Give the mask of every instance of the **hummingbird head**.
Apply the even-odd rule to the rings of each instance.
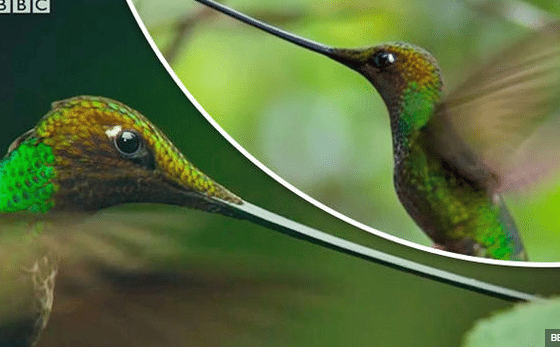
[[[387,106],[392,119],[392,124],[397,125],[405,132],[420,128],[426,123],[433,113],[434,108],[441,95],[442,83],[439,66],[433,56],[423,49],[407,43],[392,43],[361,49],[332,49],[329,56],[333,59],[359,72],[369,80],[379,93]]]
[[[194,167],[160,130],[138,112],[119,102],[101,97],[80,96],[53,103],[51,111],[42,118],[36,127],[15,141],[8,151],[8,156],[22,146],[46,147],[52,153],[45,165],[51,167],[50,173],[52,188],[52,210],[89,211],[129,202],[141,202],[162,203],[193,207],[210,211],[219,211],[220,200],[240,204],[241,200]]]

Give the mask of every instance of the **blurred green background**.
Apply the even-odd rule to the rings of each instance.
[[[267,167],[310,196],[354,219],[396,236],[429,246],[431,242],[417,227],[398,202],[392,183],[392,151],[388,114],[380,97],[362,76],[330,60],[287,43],[191,1],[164,0],[160,1],[134,0],[139,12],[156,43],[186,87],[211,116],[239,143]],[[515,22],[521,19],[535,24],[539,18],[558,16],[560,11],[556,0],[519,2],[479,1],[371,1],[297,0],[274,2],[230,0],[227,5],[266,22],[307,38],[336,47],[359,47],[390,41],[406,41],[425,48],[435,56],[441,65],[446,89],[451,90],[480,65],[492,58],[502,49],[533,30]],[[560,217],[556,212],[560,207],[560,179],[546,181],[531,190],[506,196],[509,208],[513,213],[532,261],[560,261]],[[505,2],[519,6],[519,11],[509,18],[502,14],[491,13],[489,9],[499,9]]]
[[[297,240],[249,223],[187,209],[158,206],[128,206],[101,212],[92,219],[131,224],[122,231],[148,226],[157,235],[163,235],[179,250],[172,255],[134,233],[130,238],[145,241],[145,252],[160,270],[184,274],[185,282],[165,287],[157,277],[119,278],[107,269],[98,279],[114,280],[108,289],[97,282],[83,282],[77,289],[61,281],[56,288],[70,290],[66,301],[55,298],[52,316],[40,346],[174,346],[372,346],[457,346],[476,321],[513,304],[400,272]],[[506,267],[462,261],[419,251],[367,234],[310,205],[260,171],[226,141],[189,102],[163,68],[140,31],[124,1],[57,0],[50,15],[9,15],[0,17],[0,32],[11,34],[0,37],[0,104],[4,126],[0,128],[0,146],[6,150],[13,139],[33,126],[49,109],[51,101],[82,94],[101,95],[117,99],[142,112],[164,131],[196,166],[246,200],[292,219],[374,248],[489,282],[545,295],[560,293],[557,283],[560,269]],[[210,30],[207,34],[193,32],[181,49],[186,57],[197,52],[200,67],[214,72],[214,76],[191,71],[185,84],[226,129],[261,160],[266,146],[278,150],[302,141],[269,142],[253,129],[262,127],[280,137],[299,132],[333,136],[340,143],[365,148],[381,138],[377,154],[385,156],[359,166],[368,191],[376,186],[367,176],[384,161],[387,167],[374,174],[384,180],[382,193],[360,198],[359,205],[371,224],[391,233],[407,229],[408,219],[392,196],[388,123],[382,112],[376,122],[371,110],[383,107],[366,83],[347,70],[344,84],[333,72],[344,69],[266,37],[238,39],[238,34],[253,35],[250,30],[207,12],[212,20],[200,22],[195,31]],[[287,1],[295,12],[285,12],[282,18],[301,17],[301,13],[319,13],[306,29],[292,20],[278,23],[311,38],[334,44],[339,39],[357,40],[360,36],[342,30],[341,24],[333,32],[338,38],[323,38],[328,23],[349,20],[359,27],[371,20],[348,19],[354,16],[381,12],[382,7],[360,4],[354,10],[316,2],[305,5]],[[291,168],[302,172],[291,176],[266,162],[288,180],[307,179],[327,173],[324,196],[342,196],[355,171],[348,171],[367,157],[361,155],[349,162],[346,170],[349,182],[338,182],[329,165],[308,161]],[[150,24],[166,43],[171,43],[177,20],[201,8],[182,0],[170,8],[157,1],[150,5],[169,14],[163,22]],[[420,14],[435,18],[428,10],[394,3],[392,11],[395,23],[419,22]],[[421,30],[409,27],[409,38],[387,29],[379,41],[401,38],[420,44]],[[326,90],[329,97],[319,97],[317,89],[290,86],[291,81],[315,75],[312,82]],[[234,90],[251,95],[260,93],[268,110],[258,111],[258,103],[239,96],[237,101],[230,98]],[[318,158],[335,153],[328,141],[309,144]],[[361,125],[355,128],[344,113],[354,110],[354,106],[361,108]],[[258,74],[245,70],[261,61],[275,63],[261,67],[261,76],[268,84],[257,84]],[[226,90],[210,100],[223,102],[214,106],[200,99],[204,91],[217,91]],[[252,14],[282,9],[253,8],[253,1],[238,6]],[[286,113],[300,126],[280,132]],[[278,120],[266,126],[260,118],[250,118],[268,112]],[[306,72],[290,65],[311,59]],[[330,103],[338,99],[354,101],[345,108]],[[286,107],[307,107],[311,112],[282,111]],[[134,212],[156,213],[152,219],[138,218]],[[238,123],[245,133],[245,138],[229,129]],[[377,223],[377,219],[395,223],[394,230]],[[60,271],[71,277],[76,269],[62,266]],[[260,46],[249,49],[244,45],[256,39]],[[410,224],[410,239],[421,237]],[[275,76],[277,71],[288,69],[286,77]],[[276,98],[293,100],[284,107]],[[313,189],[299,186],[324,201]],[[377,209],[383,209],[377,218],[369,216]],[[373,23],[385,21],[384,17],[373,17]],[[435,31],[427,23],[423,33]],[[329,88],[325,78],[337,80]],[[368,43],[374,33],[368,33],[363,42]],[[248,147],[254,134],[255,149]],[[301,91],[293,96],[287,94],[293,89]],[[358,90],[366,90],[367,97],[360,96]],[[239,113],[245,117],[226,120]],[[254,59],[256,54],[265,54],[262,59]],[[364,135],[350,135],[363,129]],[[293,63],[283,64],[301,54]],[[291,159],[300,149],[290,151]],[[324,63],[318,73],[314,67]],[[226,81],[214,78],[229,76]]]

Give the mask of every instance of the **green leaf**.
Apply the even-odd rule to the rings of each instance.
[[[556,329],[560,328],[560,297],[556,299],[526,304],[520,304],[515,306],[511,309],[495,314],[494,316],[477,322],[474,327],[465,337],[463,347],[488,346],[493,346],[497,347],[504,346],[510,347],[515,346],[544,346],[545,336],[545,329]]]

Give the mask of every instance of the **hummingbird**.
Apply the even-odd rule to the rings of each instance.
[[[161,287],[168,300],[184,302],[187,298],[180,284],[186,281],[182,276],[159,271],[145,273],[140,271],[140,279],[131,279],[130,273],[145,267],[141,258],[132,256],[114,244],[132,240],[142,240],[127,248],[133,249],[150,247],[152,251],[159,243],[166,252],[172,252],[175,246],[140,230],[127,231],[126,225],[94,224],[88,228],[76,226],[93,213],[109,207],[132,203],[155,203],[182,206],[244,220],[337,250],[399,269],[486,293],[516,300],[534,300],[534,297],[469,279],[379,252],[302,225],[250,204],[210,178],[188,161],[163,132],[136,110],[109,98],[93,96],[78,96],[53,103],[52,108],[32,129],[16,139],[9,147],[6,155],[0,163],[0,267],[0,298],[7,298],[0,307],[0,346],[34,346],[39,340],[59,299],[63,302],[76,302],[75,295],[85,287],[106,288],[88,296],[88,301],[81,306],[110,316],[114,309],[98,306],[113,301],[132,310],[142,309],[124,303],[118,295],[128,283],[137,283],[136,295],[146,288]],[[207,291],[225,286],[217,281],[207,281]],[[256,290],[270,288],[269,283],[257,286]],[[145,306],[160,307],[146,299]],[[62,289],[56,284],[62,272]],[[149,316],[154,317],[161,313],[154,309]],[[160,292],[153,300],[163,300]],[[145,327],[149,323],[143,321],[138,324]],[[101,284],[94,278],[102,278]]]
[[[281,30],[211,0],[195,0],[227,15],[294,44],[327,57],[359,73],[369,81],[384,101],[390,118],[394,163],[394,188],[401,203],[409,215],[434,243],[434,247],[448,251],[473,256],[505,260],[529,260],[517,227],[502,198],[503,193],[527,185],[542,176],[542,167],[550,166],[542,156],[534,155],[535,147],[547,147],[544,143],[535,145],[534,139],[551,127],[556,127],[554,114],[560,113],[560,23],[552,22],[497,56],[495,60],[482,67],[453,92],[446,94],[440,68],[435,58],[423,48],[404,42],[387,43],[365,48],[333,48]],[[528,143],[533,143],[533,153],[526,148]]]

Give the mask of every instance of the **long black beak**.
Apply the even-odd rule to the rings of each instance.
[[[282,39],[307,49],[329,57],[334,58],[335,49],[308,39],[303,38],[270,25],[250,17],[237,11],[211,0],[194,0],[201,3],[227,15],[259,29],[269,33]]]
[[[356,48],[357,49],[336,48],[330,47],[285,31],[268,24],[255,19],[212,0],[194,0],[243,22],[273,35],[301,47],[315,52],[332,59],[362,74],[364,73],[361,68],[363,64],[363,54],[364,49]],[[368,76],[364,75],[368,80]]]

